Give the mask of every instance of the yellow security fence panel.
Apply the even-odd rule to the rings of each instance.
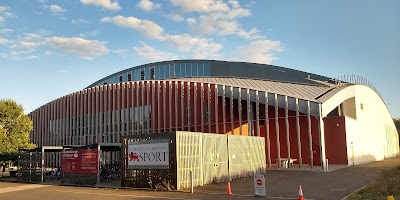
[[[241,178],[252,176],[256,173],[265,173],[266,168],[265,145],[264,138],[260,137],[225,135],[205,133],[191,132],[176,132],[176,146],[177,176],[177,190],[191,187],[191,181],[190,173],[193,172],[193,187],[213,183],[228,181],[232,179]]]
[[[229,157],[229,171],[231,179],[243,178],[245,177],[254,176],[255,173],[265,173],[266,167],[265,144],[265,138],[261,137],[253,137],[232,135],[228,135]]]
[[[182,188],[190,188],[190,171],[193,171],[193,186],[203,185],[203,178],[202,161],[203,157],[202,150],[202,133],[192,132],[176,132],[176,143],[177,149],[176,153],[177,165],[177,184],[178,190]]]

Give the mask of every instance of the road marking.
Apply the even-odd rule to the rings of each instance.
[[[84,194],[95,195],[112,196],[129,197],[143,198],[154,199],[176,199],[183,200],[188,198],[171,197],[167,197],[159,196],[161,197],[151,196],[146,196],[130,195],[114,194],[106,193],[108,194],[100,193],[84,192],[80,192],[68,190],[69,191],[59,190],[55,190],[58,192],[77,193]]]
[[[333,188],[329,190],[333,191],[346,191],[346,189],[342,188]]]
[[[14,192],[24,190],[35,189],[44,187],[48,187],[51,185],[41,185],[31,184],[29,185],[25,185],[21,186],[11,187],[1,188],[0,190],[0,194],[3,193]]]

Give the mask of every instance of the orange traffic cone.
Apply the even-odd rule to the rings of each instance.
[[[228,182],[227,191],[226,195],[232,195],[231,189],[230,186],[230,182]]]
[[[302,189],[300,184],[299,186],[298,199],[299,200],[305,200],[305,197],[304,199]]]

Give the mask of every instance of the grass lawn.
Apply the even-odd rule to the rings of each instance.
[[[346,200],[387,200],[387,196],[394,196],[394,200],[400,200],[400,166],[395,168],[384,172],[380,175],[371,183],[362,189],[348,197]]]

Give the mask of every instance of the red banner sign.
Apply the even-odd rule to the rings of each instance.
[[[64,150],[62,153],[62,173],[76,173],[93,174],[97,174],[98,172],[98,149],[82,149],[80,150]]]

